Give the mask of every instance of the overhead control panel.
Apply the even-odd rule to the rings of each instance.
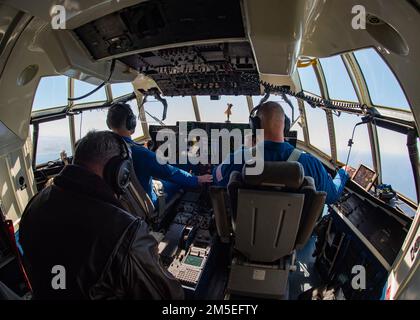
[[[227,43],[199,45],[152,51],[124,57],[119,60],[125,64],[152,78],[166,96],[193,95],[260,95],[260,88],[258,84],[241,81],[241,74],[245,72],[258,76],[257,68],[250,45],[246,41],[238,43]]]

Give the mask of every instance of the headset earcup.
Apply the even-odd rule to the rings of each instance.
[[[123,104],[123,105],[126,109],[127,114],[126,121],[126,129],[130,131],[135,130],[137,122],[136,116],[134,114],[131,108],[128,104]]]
[[[131,162],[128,160],[123,160],[118,168],[117,178],[118,188],[124,193],[130,182]]]
[[[112,188],[114,192],[120,195],[124,193],[129,183],[130,179],[130,168],[131,164],[130,160],[124,160],[119,156],[115,156],[109,160],[104,169],[103,176],[108,185]]]
[[[130,112],[129,116],[127,118],[126,122],[126,126],[127,130],[132,131],[130,130],[135,130],[137,122],[135,115]]]

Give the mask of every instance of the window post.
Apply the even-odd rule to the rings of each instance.
[[[373,107],[370,97],[366,82],[361,69],[353,53],[348,53],[341,55],[344,63],[352,82],[360,103],[365,105],[369,108]],[[372,157],[374,168],[378,175],[378,183],[381,184],[382,182],[382,171],[380,153],[379,142],[377,130],[376,126],[372,123],[367,124],[371,148]]]
[[[74,157],[75,151],[76,136],[75,131],[75,123],[74,116],[75,115],[71,114],[68,116],[69,124],[70,141],[71,143],[72,154]],[[73,98],[74,96],[74,81],[73,79],[69,77],[68,80],[68,97]],[[68,110],[71,110],[73,106],[73,101],[68,100]]]
[[[302,128],[304,139],[304,143],[306,147],[309,147],[310,143],[309,132],[307,124],[307,120],[306,115],[304,103],[301,99],[297,99],[300,116]],[[302,90],[302,86],[300,76],[298,70],[296,69],[297,76],[296,78],[295,85],[296,91],[301,92]]]
[[[193,108],[194,110],[196,121],[201,122],[201,116],[199,108],[198,101],[196,96],[191,96]]]
[[[334,122],[332,112],[330,109],[325,111],[327,123],[329,135],[330,148],[331,156],[334,166],[337,162],[338,157],[337,150],[335,131]],[[328,100],[330,99],[328,89],[326,82],[324,73],[320,62],[317,59],[317,63],[313,66],[318,82],[322,97]]]
[[[251,112],[254,106],[253,107],[253,103],[252,96],[246,96],[248,106],[249,112]]]

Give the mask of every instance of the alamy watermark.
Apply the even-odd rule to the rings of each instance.
[[[79,1],[71,0],[58,0],[54,2],[59,2],[59,4],[52,5],[50,9],[51,25],[52,29],[57,30],[66,29],[66,21],[68,17],[68,12],[77,12],[81,10],[80,6]],[[122,0],[113,0],[118,3]]]
[[[63,5],[53,5],[50,10],[51,22],[52,29],[58,30],[61,29],[66,29],[66,23],[67,13],[66,6],[68,10],[69,9],[79,9],[78,4],[67,0],[64,0]],[[354,15],[351,22],[352,28],[356,30],[366,30],[367,12],[365,6],[361,5],[356,5],[352,7],[351,13]]]
[[[51,9],[50,16],[51,14],[51,25],[52,29],[57,30],[62,29],[66,29],[66,10],[64,6],[62,5],[53,5]]]
[[[65,290],[66,288],[66,270],[64,266],[60,265],[54,265],[52,268],[51,272],[53,276],[51,280],[51,287],[55,290]]]
[[[222,164],[246,164],[246,175],[258,175],[262,173],[264,168],[264,143],[258,143],[250,144],[247,146],[243,146],[243,142],[253,135],[252,129],[247,129],[243,130],[237,129],[230,130],[226,129],[211,129],[210,138],[204,129],[195,128],[188,132],[187,123],[180,123],[178,134],[174,131],[170,129],[165,129],[159,130],[156,137],[156,142],[163,142],[156,150],[157,159],[160,164],[185,164],[189,163],[194,165],[201,164],[205,165],[212,164],[216,165],[220,163],[220,159],[225,159]],[[260,129],[256,130],[255,141],[264,141],[264,130]],[[235,151],[232,157],[229,156],[231,151]]]
[[[366,270],[364,266],[360,265],[354,265],[351,272],[353,276],[353,277],[351,281],[351,285],[354,290],[365,290],[366,288]]]
[[[66,290],[66,270],[64,266],[60,265],[53,265],[51,272],[52,273],[51,286],[54,290]],[[366,268],[362,265],[356,265],[352,268],[351,272],[353,276],[351,280],[351,285],[353,289],[358,291],[366,289]]]
[[[66,21],[70,12],[75,12],[80,11],[80,6],[79,1],[69,0],[58,0],[59,4],[55,4],[50,8],[51,24],[52,29],[57,30],[66,29]]]
[[[353,29],[358,30],[366,30],[366,23],[367,17],[366,8],[362,5],[356,5],[352,7],[352,13],[354,16],[351,23]]]

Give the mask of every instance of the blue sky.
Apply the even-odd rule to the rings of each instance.
[[[409,105],[395,77],[384,62],[373,49],[364,49],[355,53],[367,83],[371,98],[374,104],[409,110]],[[384,182],[392,184],[395,188],[415,199],[414,185],[404,136],[381,128],[380,133],[380,144],[383,166]],[[248,106],[245,96],[222,96],[220,100],[213,101],[207,96],[197,97],[202,121],[209,122],[224,122],[226,118],[225,112],[228,103],[233,103],[231,121],[244,123],[248,121]],[[50,159],[58,158],[59,152],[64,148],[70,154],[70,142],[68,130],[68,121],[66,119],[40,125],[40,134],[38,163]],[[357,97],[340,55],[320,60],[326,79],[330,98],[348,101],[357,101]],[[67,104],[67,78],[63,76],[45,77],[40,81],[33,105],[33,111]],[[329,155],[330,148],[327,124],[324,111],[305,105],[310,136],[310,143]],[[334,116],[335,130],[339,159],[345,163],[348,150],[347,143],[355,124],[360,121],[359,117],[343,114],[339,117]],[[166,124],[173,125],[178,121],[195,120],[191,97],[167,97],[169,105]],[[356,131],[350,164],[356,167],[361,163],[373,167],[370,153],[370,146],[366,126],[359,126]],[[76,116],[76,133],[77,139],[93,129],[102,130],[107,129],[105,124],[106,110],[94,110]],[[320,90],[311,67],[299,69],[303,90],[320,95]],[[132,92],[132,87],[130,83],[112,85],[113,98]],[[162,105],[151,99],[145,106],[145,110],[160,119],[162,114]],[[81,81],[75,81],[75,96],[83,95],[96,87]],[[77,102],[81,103],[106,100],[105,90],[101,89],[93,95]],[[146,117],[149,124],[157,124],[148,114]],[[134,136],[143,135],[140,126]],[[253,97],[254,104],[258,103],[261,97]],[[275,101],[282,101],[281,97],[271,97]],[[286,113],[291,116],[290,108],[285,107]],[[298,137],[303,138],[301,128]],[[133,110],[138,111],[133,101]],[[292,99],[293,105],[297,105],[296,100]],[[295,115],[299,114],[296,106]],[[394,163],[398,163],[397,169]]]

